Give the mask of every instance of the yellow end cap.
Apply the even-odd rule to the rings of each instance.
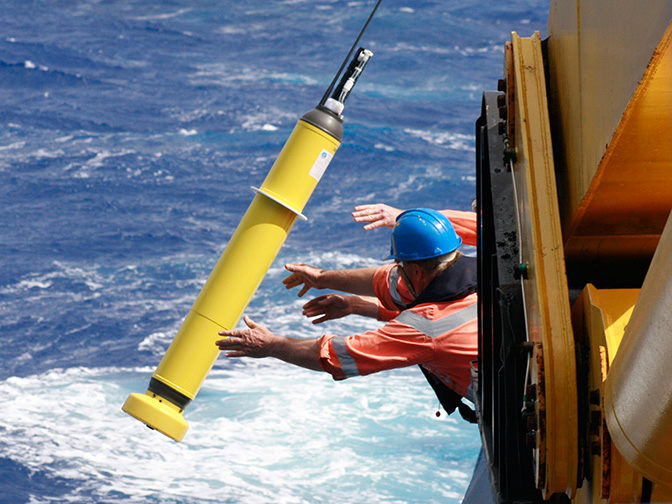
[[[184,419],[182,415],[174,405],[162,399],[147,394],[131,393],[122,407],[123,411],[144,423],[149,427],[158,431],[176,441],[181,442],[190,426]]]

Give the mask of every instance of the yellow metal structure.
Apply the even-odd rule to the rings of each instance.
[[[640,297],[625,333],[625,337],[606,382],[605,413],[608,427],[615,445],[632,466],[652,481],[672,486],[672,346],[671,342],[672,330],[672,219],[669,219],[648,273],[642,287]]]
[[[672,0],[652,0],[645,5],[635,0],[551,0],[547,38],[547,68],[550,109],[564,244],[570,283],[577,288],[593,282],[616,287],[641,286],[648,269],[649,272],[617,354],[624,317],[616,317],[628,303],[629,289],[605,290],[588,286],[573,309],[575,321],[579,310],[582,323],[575,324],[578,341],[583,337],[590,343],[589,386],[601,390],[599,402],[589,406],[591,412],[580,412],[584,419],[600,414],[599,426],[593,422],[592,442],[582,448],[590,453],[581,459],[589,466],[576,502],[632,502],[649,497],[651,502],[672,501],[672,446],[669,441],[672,435],[672,376],[668,373],[672,354],[669,341],[672,307],[672,244],[660,238],[672,208],[672,74]],[[658,483],[647,489],[643,477]],[[602,362],[597,361],[600,347],[603,351]]]
[[[505,115],[504,157],[512,173],[520,254],[520,267],[529,358],[524,412],[535,461],[535,481],[545,500],[560,492],[579,504],[598,503],[672,502],[672,223],[668,222],[672,200],[672,0],[551,0],[547,39],[542,43],[538,33],[527,39],[514,34],[505,48]],[[582,292],[570,311],[570,292]]]
[[[599,290],[589,283],[572,307],[572,318],[576,340],[584,348],[588,348],[589,354],[586,369],[586,389],[579,394],[588,402],[584,406],[583,438],[585,442],[582,450],[585,463],[583,481],[574,500],[575,504],[585,504],[601,502],[624,503],[641,502],[642,490],[642,476],[629,466],[613,445],[604,420],[604,382],[622,339],[639,293],[639,289],[609,289]]]
[[[577,481],[578,433],[575,353],[563,249],[546,94],[546,87],[540,35],[536,32],[531,38],[522,38],[513,32],[506,57],[508,128],[514,179],[522,267],[526,272],[523,287],[528,338],[535,344],[530,361],[529,383],[537,389],[536,414],[537,421],[535,454],[537,486],[547,498],[556,492],[574,496]]]
[[[215,343],[219,331],[234,328],[277,254],[340,144],[340,132],[331,133],[341,125],[340,119],[327,111],[315,109],[305,115],[297,124],[261,187],[255,190],[256,195],[154,374],[146,394],[130,394],[122,409],[132,416],[177,441],[181,441],[189,428],[182,415],[183,409],[196,395],[219,353]],[[323,119],[333,128],[319,128],[312,123]]]
[[[586,389],[578,395],[584,399],[583,445],[581,449],[585,463],[583,470],[583,479],[573,501],[576,504],[602,503],[607,504],[627,504],[644,501],[645,493],[645,477],[651,481],[652,477],[631,463],[633,449],[624,450],[618,445],[629,441],[621,429],[613,429],[612,392],[607,394],[608,383],[630,378],[626,374],[630,371],[639,377],[633,384],[639,390],[641,377],[650,377],[654,387],[666,382],[650,371],[651,360],[630,359],[627,348],[636,340],[627,336],[633,325],[638,326],[634,314],[651,300],[643,296],[644,289],[597,289],[589,283],[572,306],[572,319],[576,342],[589,352],[588,360],[584,364],[586,373],[585,382]],[[630,417],[635,423],[628,426],[636,435],[640,435],[639,427],[653,424],[659,427],[659,432],[670,432],[669,425],[662,425],[660,413],[669,407],[669,403],[656,403],[653,412],[649,404],[646,415],[634,410],[639,405],[628,400],[624,403],[630,410]],[[672,488],[667,480],[667,485],[660,481],[652,485],[644,502],[659,503],[672,503]],[[657,364],[659,368],[670,362],[663,345],[650,347],[652,353],[658,353]],[[655,451],[669,458],[667,437],[664,433],[656,442]],[[629,363],[627,371],[613,366],[617,361]],[[618,394],[619,402],[629,398],[626,394]],[[637,457],[642,457],[641,451],[635,450]],[[642,372],[639,362],[646,368],[646,372]]]
[[[555,243],[564,245],[568,275],[574,286],[587,285],[572,310],[576,343],[590,352],[579,373],[580,389],[578,403],[581,434],[577,465],[583,476],[573,502],[629,503],[649,499],[652,503],[670,500],[672,473],[672,450],[669,441],[672,430],[672,376],[668,371],[672,356],[669,334],[672,320],[672,239],[660,238],[672,206],[672,97],[672,0],[653,0],[644,6],[633,0],[552,0],[548,22],[547,63],[549,103],[563,237]],[[589,284],[593,281],[616,286],[640,284],[658,246],[644,289],[597,289]],[[536,232],[541,234],[548,225],[530,218],[532,232],[520,231],[524,243]],[[518,130],[529,120],[523,116],[512,125],[519,157]],[[552,297],[548,298],[552,313],[565,310]],[[550,390],[544,354],[545,391]],[[535,210],[518,205],[523,216]],[[520,100],[520,89],[510,101]],[[546,440],[557,435],[546,431]],[[559,459],[561,466],[571,460]],[[530,305],[526,291],[526,309]]]
[[[551,115],[554,119],[553,137],[560,188],[565,250],[570,276],[586,282],[593,281],[598,270],[603,269],[602,283],[613,282],[608,269],[621,270],[621,278],[636,274],[641,282],[672,206],[672,107],[672,2],[668,0],[648,0],[644,3],[634,0],[552,0],[548,24],[548,65]]]

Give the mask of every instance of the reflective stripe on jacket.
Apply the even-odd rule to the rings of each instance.
[[[477,317],[477,294],[471,294],[465,298],[451,302],[422,304],[406,310],[381,328],[354,336],[323,336],[320,340],[320,354],[322,367],[337,380],[417,364],[421,364],[459,394],[466,395],[470,384],[470,363],[477,358]]]

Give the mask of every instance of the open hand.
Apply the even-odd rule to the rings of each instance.
[[[363,230],[370,230],[379,227],[393,227],[397,217],[402,211],[402,210],[383,204],[380,203],[376,204],[368,204],[356,206],[351,215],[356,222],[370,222],[364,226]]]
[[[284,268],[293,273],[282,281],[288,289],[301,285],[302,287],[297,296],[301,297],[307,293],[311,288],[322,289],[325,287],[320,284],[320,276],[323,270],[303,264],[286,264]]]
[[[278,337],[265,327],[252,321],[253,320],[246,315],[243,320],[249,329],[222,330],[218,335],[226,337],[215,342],[221,351],[225,351],[226,357],[252,357],[259,358],[271,355],[273,345]]]
[[[313,299],[303,306],[303,316],[310,317],[322,316],[312,321],[313,324],[319,324],[326,321],[340,318],[352,314],[352,310],[350,302],[350,296],[346,296],[338,294],[326,294]]]

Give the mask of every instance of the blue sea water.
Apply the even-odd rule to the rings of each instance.
[[[271,360],[219,360],[184,415],[191,426],[183,443],[174,443],[123,413],[120,408],[129,392],[142,392],[253,196],[248,187],[261,183],[299,117],[317,104],[373,7],[373,1],[69,0],[41,1],[3,0],[0,13],[0,433],[0,503],[454,503],[464,495],[480,444],[477,429],[454,417],[435,417],[437,401],[417,369],[407,369],[336,383],[330,377]],[[308,222],[298,222],[245,313],[277,333],[298,337],[357,333],[379,323],[355,317],[315,326],[300,316],[301,300],[282,286],[284,262],[303,262],[327,268],[375,266],[388,246],[389,230],[364,231],[348,215],[355,204],[380,201],[396,206],[468,209],[475,192],[473,132],[483,90],[495,88],[503,65],[503,46],[513,29],[525,37],[545,29],[549,0],[414,1],[385,0],[361,42],[375,53],[346,105],[344,142],[305,209]]]

